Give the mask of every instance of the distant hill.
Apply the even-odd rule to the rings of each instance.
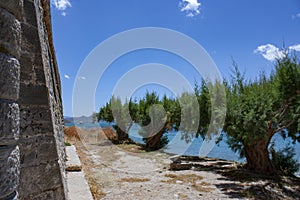
[[[65,116],[64,118],[65,124],[68,123],[74,123],[81,124],[92,123],[94,122],[93,117],[92,115],[90,116],[73,117]]]

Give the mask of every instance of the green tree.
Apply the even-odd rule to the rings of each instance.
[[[199,135],[204,139],[207,132],[211,117],[211,103],[209,91],[207,85],[207,83],[202,78],[201,85],[200,87],[197,82],[196,84],[195,82],[195,95],[196,95],[198,100],[200,117],[199,118],[199,127],[197,131],[197,138]]]
[[[113,115],[111,109],[110,103],[106,103],[106,105],[100,108],[100,110],[97,117],[98,119],[98,121],[103,120],[107,121],[108,122],[113,122],[114,120]]]
[[[229,136],[229,144],[233,150],[240,150],[241,156],[245,156],[247,160],[247,168],[253,170],[269,174],[275,173],[275,169],[272,163],[268,149],[271,140],[275,133],[280,133],[284,136],[288,136],[295,140],[300,140],[299,132],[300,128],[299,124],[300,94],[299,90],[300,86],[300,72],[299,63],[296,59],[292,59],[287,56],[277,62],[275,67],[275,71],[268,78],[263,72],[255,81],[246,81],[242,73],[241,74],[236,65],[234,67],[235,75],[227,88],[227,113],[225,123],[224,130]]]
[[[162,101],[159,100],[159,96],[154,92],[148,92],[148,90],[144,98],[140,100],[139,105],[139,109],[138,122],[142,128],[138,133],[144,138],[145,144],[145,150],[156,150],[164,146],[168,142],[167,137],[162,136],[167,132],[167,114],[164,109]]]
[[[130,129],[134,122],[130,117],[129,106],[133,106],[133,104],[131,101],[124,104],[122,104],[121,99],[116,97],[112,96],[109,103],[107,103],[104,107],[100,108],[100,110],[98,116],[98,121],[100,120],[104,120],[110,122],[115,122],[115,126],[114,124],[113,126],[116,131],[118,138],[118,143],[128,142],[132,141],[129,138],[128,133]]]

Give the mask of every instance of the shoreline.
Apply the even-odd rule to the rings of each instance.
[[[83,136],[91,136],[90,140],[86,139],[85,144],[78,140],[70,140],[76,145],[86,176],[95,199],[154,199],[152,198],[169,200],[176,199],[254,199],[258,197],[284,199],[289,199],[300,198],[300,178],[283,177],[280,181],[273,177],[267,177],[245,170],[235,163],[218,159],[208,158],[196,158],[192,169],[175,171],[169,169],[171,161],[169,155],[158,151],[154,152],[144,152],[139,146],[131,144],[109,145],[104,141],[100,144],[95,142],[93,138],[99,129],[90,130],[78,129],[79,133]],[[102,137],[104,133],[100,131]],[[281,183],[285,186],[280,187]],[[196,157],[188,157],[191,159]]]
[[[206,158],[218,160],[222,161],[234,162],[240,165],[242,165],[246,163],[244,159],[244,161],[240,161],[233,158],[234,159],[228,159],[218,156],[209,156],[209,154],[205,156],[200,156],[192,154],[184,154],[186,153],[180,154],[168,151],[166,147],[163,148],[156,151],[158,151],[165,154],[169,156],[185,156],[199,158]],[[73,126],[65,126],[67,125],[63,126],[66,128],[71,127],[82,129],[89,132],[96,131],[102,131],[103,128],[99,126],[97,127],[91,127],[85,128],[87,127]],[[300,178],[300,170],[293,175],[297,177]],[[143,144],[133,140],[133,143],[134,141],[136,145],[142,146]],[[108,139],[105,137],[101,139]],[[94,123],[94,125],[98,124],[99,123]],[[300,165],[300,160],[298,162]],[[201,147],[196,147],[199,148]],[[196,150],[198,150],[197,148]],[[222,150],[221,148],[220,150]]]
[[[167,149],[167,147],[169,144],[164,147],[156,151],[161,151],[166,154],[170,156],[174,156],[178,155],[183,156],[195,157],[204,158],[209,158],[222,160],[226,161],[235,162],[240,164],[244,164],[246,162],[242,161],[238,161],[233,159],[228,159],[216,157],[206,156],[200,156],[189,154],[180,154],[172,152],[168,152]],[[71,124],[73,125],[67,125],[69,126],[64,125],[65,128],[74,127],[86,130],[87,131],[92,131],[101,130],[106,127],[101,127],[100,125],[97,127],[84,127],[78,126]],[[131,138],[130,137],[135,144],[139,146],[143,146],[143,143],[138,142],[140,141],[135,141]],[[96,124],[98,123],[93,123]]]

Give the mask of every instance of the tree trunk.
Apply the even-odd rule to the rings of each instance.
[[[162,137],[164,132],[165,132],[165,129],[161,129],[158,133],[151,137],[147,138],[146,143],[146,150],[156,150],[162,147],[161,140]]]
[[[254,142],[253,144],[249,145],[244,145],[245,155],[245,156],[247,160],[247,166],[246,164],[247,169],[256,171],[257,172],[265,174],[274,174],[276,171],[273,165],[269,155],[268,148],[269,143],[268,140],[264,140],[262,139]]]
[[[129,138],[128,134],[121,129],[122,128],[116,127],[116,131],[118,136],[118,139],[119,143],[123,143],[125,141],[129,139]]]

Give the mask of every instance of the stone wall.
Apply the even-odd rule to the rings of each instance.
[[[63,123],[60,82],[53,44],[52,38],[50,8],[49,0],[0,0],[0,34],[1,38],[0,43],[0,199],[11,199],[15,198],[22,199],[67,199],[67,193],[65,169],[65,157],[63,131]]]

